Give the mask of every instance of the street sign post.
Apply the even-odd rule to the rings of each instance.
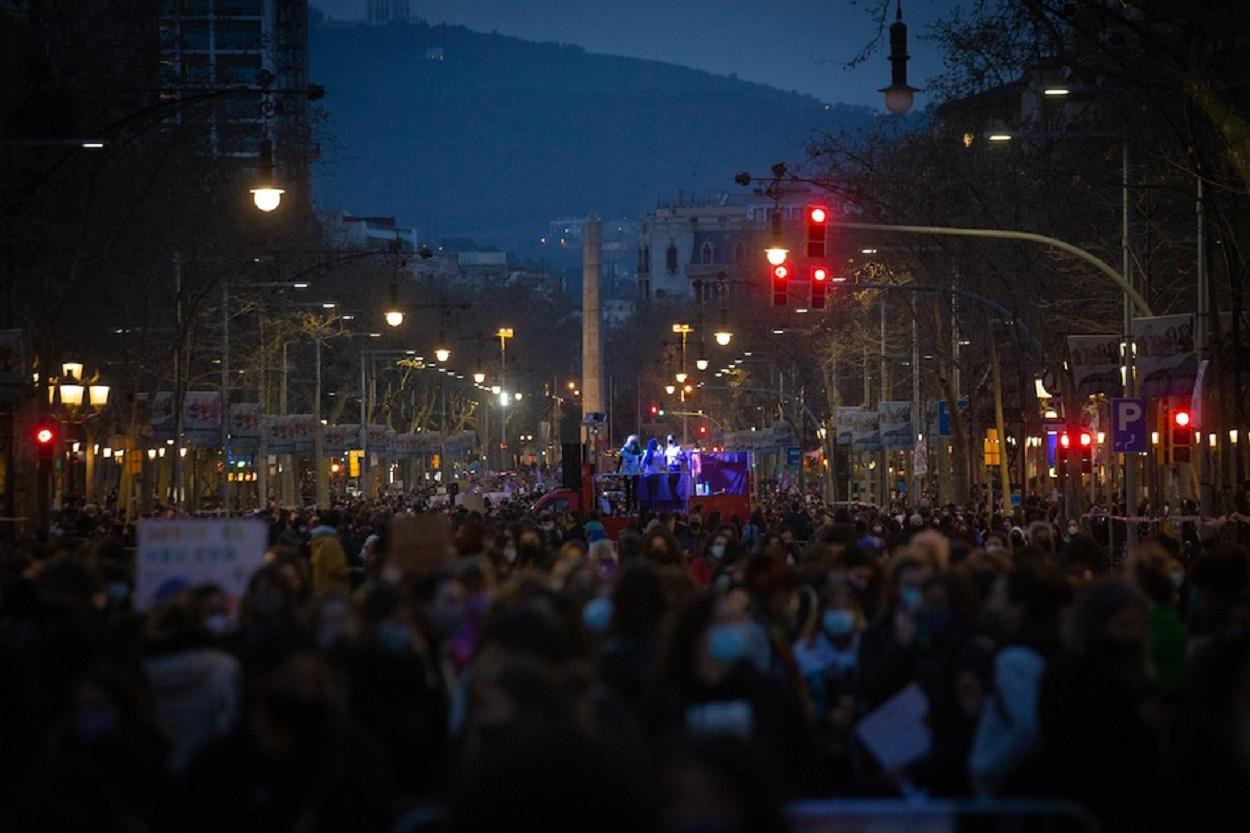
[[[1148,451],[1148,436],[1147,403],[1145,398],[1114,398],[1112,402],[1112,448],[1115,453],[1144,453]]]

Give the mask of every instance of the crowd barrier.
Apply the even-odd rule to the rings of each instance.
[[[1056,800],[1001,799],[996,800],[862,799],[835,799],[793,803],[787,809],[791,833],[961,833],[966,830],[981,833],[1102,833],[1098,822],[1082,807],[1074,803]]]
[[[926,799],[828,799],[792,803],[785,810],[791,833],[984,833],[1102,833],[1099,824],[1081,805],[1059,800],[1021,799],[930,800]],[[423,806],[414,808],[400,818],[390,833],[441,833],[447,829],[447,817],[439,807]]]

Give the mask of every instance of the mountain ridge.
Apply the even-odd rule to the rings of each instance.
[[[581,47],[414,21],[383,26],[319,24],[310,31],[313,78],[327,87],[324,160],[314,167],[319,204],[356,213],[395,214],[403,224],[415,224],[423,241],[462,235],[523,252],[534,249],[549,220],[594,212],[604,217],[639,216],[660,196],[685,191],[729,190],[736,170],[763,170],[777,159],[801,160],[805,144],[817,131],[853,132],[871,124],[877,114],[860,105],[826,104],[804,94],[665,62],[587,52]]]

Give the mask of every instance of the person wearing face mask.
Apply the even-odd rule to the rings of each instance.
[[[150,613],[145,622],[143,634],[143,672],[151,687],[158,719],[174,742],[169,765],[176,771],[181,771],[195,751],[214,738],[225,735],[233,729],[239,716],[241,666],[235,658],[212,646],[212,639],[189,596],[183,593]]]
[[[416,625],[421,617],[416,600],[426,591],[411,587],[408,579],[398,588],[386,581],[374,580],[365,583],[353,596],[354,610],[347,644],[336,655],[347,685],[347,714],[370,733],[384,754],[397,789],[405,796],[427,795],[441,784],[447,759],[448,700],[438,660],[423,650],[427,640]]]
[[[1180,694],[1185,678],[1188,639],[1178,607],[1185,574],[1183,565],[1156,541],[1147,538],[1129,560],[1128,570],[1134,585],[1149,599],[1149,649],[1155,684],[1161,696],[1173,698]]]
[[[702,594],[683,609],[671,632],[654,691],[647,708],[647,718],[660,738],[689,741],[732,740],[750,749],[796,784],[810,777],[812,756],[808,729],[798,699],[768,673],[768,634],[747,613],[748,598],[739,590],[726,595]]]
[[[932,571],[929,561],[905,551],[895,556],[889,568],[889,590],[877,620],[864,632],[859,651],[860,683],[859,695],[865,708],[874,708],[901,690],[914,679],[920,650],[916,617],[923,603],[923,587]]]
[[[1156,777],[1160,753],[1155,731],[1143,715],[1152,694],[1148,665],[1148,602],[1134,587],[1120,580],[1104,580],[1087,587],[1072,610],[1064,655],[1044,677],[1039,708],[1042,744],[1029,786],[1083,803],[1108,833],[1139,831],[1149,828],[1151,803],[1141,793]]]
[[[718,533],[710,538],[702,551],[691,560],[688,567],[688,572],[692,581],[697,588],[703,589],[710,585],[716,573],[724,567],[729,545],[729,537],[723,533]]]

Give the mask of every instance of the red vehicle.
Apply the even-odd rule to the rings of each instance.
[[[691,455],[690,471],[683,474],[679,491],[683,496],[680,507],[684,513],[695,507],[705,516],[716,511],[726,520],[736,516],[743,522],[750,516],[752,504],[752,478],[749,452],[696,452]],[[617,474],[593,476],[590,465],[583,468],[582,489],[559,488],[544,495],[530,508],[536,514],[547,511],[557,514],[568,512],[581,514],[595,507],[601,512],[601,519],[610,539],[615,540],[635,514],[603,510],[615,508],[620,502],[611,498],[620,494]],[[668,475],[652,475],[666,479]]]

